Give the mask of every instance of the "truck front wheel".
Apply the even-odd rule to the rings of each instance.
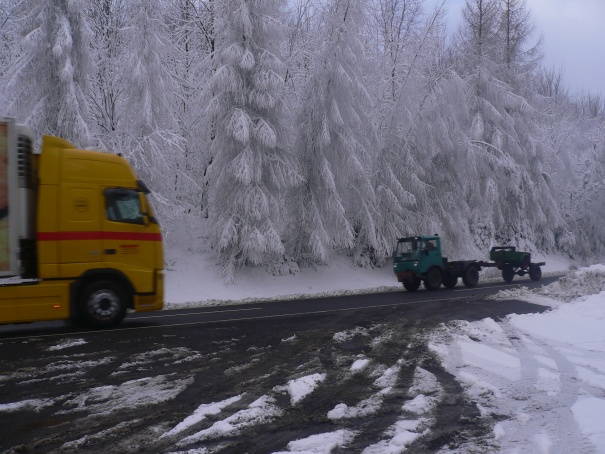
[[[462,278],[464,285],[468,288],[472,288],[476,286],[479,280],[479,273],[477,267],[472,265],[464,270]]]
[[[418,279],[411,280],[413,281],[405,280],[403,281],[403,285],[406,290],[410,292],[414,292],[417,291],[420,285],[421,281]]]
[[[436,290],[440,288],[442,284],[443,277],[441,271],[437,268],[431,268],[428,272],[424,281],[425,288],[428,290]]]
[[[127,307],[126,297],[124,291],[117,283],[107,280],[92,282],[83,290],[78,306],[78,320],[88,326],[99,328],[108,328],[113,327],[119,324],[125,316]]]

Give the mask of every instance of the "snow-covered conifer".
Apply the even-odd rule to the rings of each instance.
[[[294,204],[297,229],[294,246],[298,260],[327,262],[334,250],[350,250],[354,252],[356,262],[362,264],[377,248],[375,217],[375,195],[369,176],[372,155],[375,151],[376,141],[370,114],[372,105],[365,83],[362,70],[365,62],[364,46],[360,33],[366,22],[364,11],[365,1],[333,0],[326,7],[322,24],[321,44],[311,63],[311,75],[303,93],[302,108],[298,118],[298,135],[295,149],[302,163],[304,183],[297,192]]]
[[[119,146],[148,185],[166,202],[159,205],[160,209],[171,210],[175,192],[174,182],[180,172],[179,165],[183,158],[182,147],[182,138],[178,132],[174,112],[174,96],[177,86],[168,68],[167,55],[169,47],[164,17],[166,5],[162,2],[150,2],[146,0],[132,0],[125,5],[126,16],[122,72],[121,77],[123,82],[120,106],[122,119],[119,126],[118,139]]]
[[[214,29],[214,9],[213,2],[182,0],[175,0],[166,17],[173,51],[168,54],[167,63],[176,82],[176,89],[174,93],[174,107],[176,124],[180,135],[183,139],[183,159],[178,164],[180,171],[174,181],[177,200],[188,205],[188,210],[194,207],[201,208],[207,199],[206,186],[203,181],[208,164],[211,160],[210,149],[212,130],[212,121],[207,119],[203,107],[203,93],[213,69],[212,63],[216,33]]]
[[[438,8],[429,15],[426,22],[418,1],[388,0],[381,3],[381,14],[373,18],[381,40],[376,43],[376,55],[380,62],[381,73],[375,76],[385,84],[375,84],[380,89],[376,96],[382,104],[378,106],[381,137],[380,147],[374,158],[373,180],[377,198],[377,215],[376,222],[380,247],[378,258],[383,258],[390,254],[397,237],[441,231],[434,207],[435,203],[430,200],[429,187],[425,182],[435,150],[431,143],[422,141],[423,137],[416,132],[426,124],[425,111],[432,97],[439,96],[434,88],[443,77],[440,71],[432,71],[437,50],[442,44],[442,9]]]
[[[526,77],[535,69],[541,57],[540,51],[542,39],[535,36],[535,27],[525,0],[503,0],[499,3],[500,13],[498,40],[503,62],[510,73],[507,82],[514,83],[515,79],[523,84],[527,81]]]
[[[123,118],[124,113],[121,108],[123,86],[128,80],[123,79],[124,67],[124,57],[126,44],[124,31],[126,19],[123,0],[103,0],[89,2],[88,14],[94,36],[91,51],[96,64],[96,73],[91,79],[91,116],[96,120],[96,137],[106,146],[112,148],[116,141],[116,133]]]
[[[467,148],[472,150],[476,166],[482,169],[471,193],[467,193],[467,202],[473,213],[469,219],[469,226],[474,238],[492,238],[491,242],[535,245],[544,250],[554,247],[556,233],[564,224],[550,190],[548,179],[544,177],[549,173],[544,157],[547,152],[540,141],[537,122],[537,113],[532,106],[532,94],[521,87],[529,84],[519,80],[525,74],[510,70],[516,64],[525,64],[519,52],[529,35],[509,33],[504,40],[498,31],[502,29],[498,19],[513,17],[499,14],[498,4],[491,0],[468,0],[463,12],[463,21],[457,43],[461,56],[458,70],[468,85],[468,100],[466,104],[469,108],[468,141]],[[494,194],[491,204],[487,206],[485,194]],[[489,246],[483,240],[479,246]],[[522,42],[514,43],[515,38]]]
[[[7,73],[10,96],[9,113],[27,124],[39,133],[48,133],[65,137],[80,146],[90,145],[91,134],[89,129],[88,80],[93,73],[93,66],[90,57],[90,49],[92,34],[84,13],[84,5],[82,0],[59,0],[46,2],[25,0],[14,11],[14,20],[22,38],[20,55]]]
[[[284,256],[280,215],[283,207],[281,195],[300,181],[295,161],[288,149],[289,145],[285,129],[288,112],[283,101],[284,68],[279,49],[282,30],[279,14],[284,2],[273,0],[228,0],[217,6],[217,46],[215,58],[216,71],[209,84],[209,114],[215,118],[215,135],[211,149],[213,160],[209,173],[210,196],[209,217],[212,224],[212,241],[216,245],[225,280],[233,281],[237,267],[245,264],[258,265]]]

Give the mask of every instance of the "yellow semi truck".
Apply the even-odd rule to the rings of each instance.
[[[128,310],[149,311],[162,309],[164,284],[162,234],[147,196],[149,191],[143,182],[138,180],[127,160],[120,156],[102,151],[81,150],[62,138],[43,136],[40,153],[33,152],[34,138],[29,130],[12,119],[0,118],[0,324],[55,320],[71,320],[79,324],[99,328],[113,327],[121,322]]]

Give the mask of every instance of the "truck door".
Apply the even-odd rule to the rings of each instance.
[[[60,186],[58,215],[52,211],[52,207],[40,207],[40,212],[46,214],[46,218],[40,221],[50,228],[51,239],[58,244],[58,262],[61,270],[61,275],[67,277],[78,276],[96,262],[101,261],[101,240],[99,233],[101,223],[99,215],[99,200],[94,188],[88,185],[69,183]],[[58,223],[56,229],[53,225],[54,221]]]
[[[156,260],[156,236],[147,216],[143,213],[142,204],[142,195],[138,190],[122,188],[108,188],[104,190],[105,202],[105,217],[102,249],[104,260],[107,266],[121,271],[132,278],[132,282],[138,293],[153,292],[153,276]]]
[[[424,239],[422,245],[422,272],[428,271],[431,267],[436,266],[441,267],[442,265],[441,253],[439,241],[438,239]]]

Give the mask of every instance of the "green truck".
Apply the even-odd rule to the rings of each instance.
[[[416,291],[422,282],[427,290],[436,290],[443,285],[448,288],[455,288],[460,277],[465,286],[469,288],[475,287],[479,280],[479,272],[482,268],[495,267],[501,270],[503,279],[507,282],[511,282],[515,275],[523,276],[528,273],[532,280],[537,281],[541,279],[541,268],[545,263],[531,263],[531,253],[516,251],[516,247],[508,246],[491,248],[489,262],[473,260],[450,261],[441,254],[441,238],[437,235],[400,238],[397,243],[393,256],[394,273],[407,291]]]

